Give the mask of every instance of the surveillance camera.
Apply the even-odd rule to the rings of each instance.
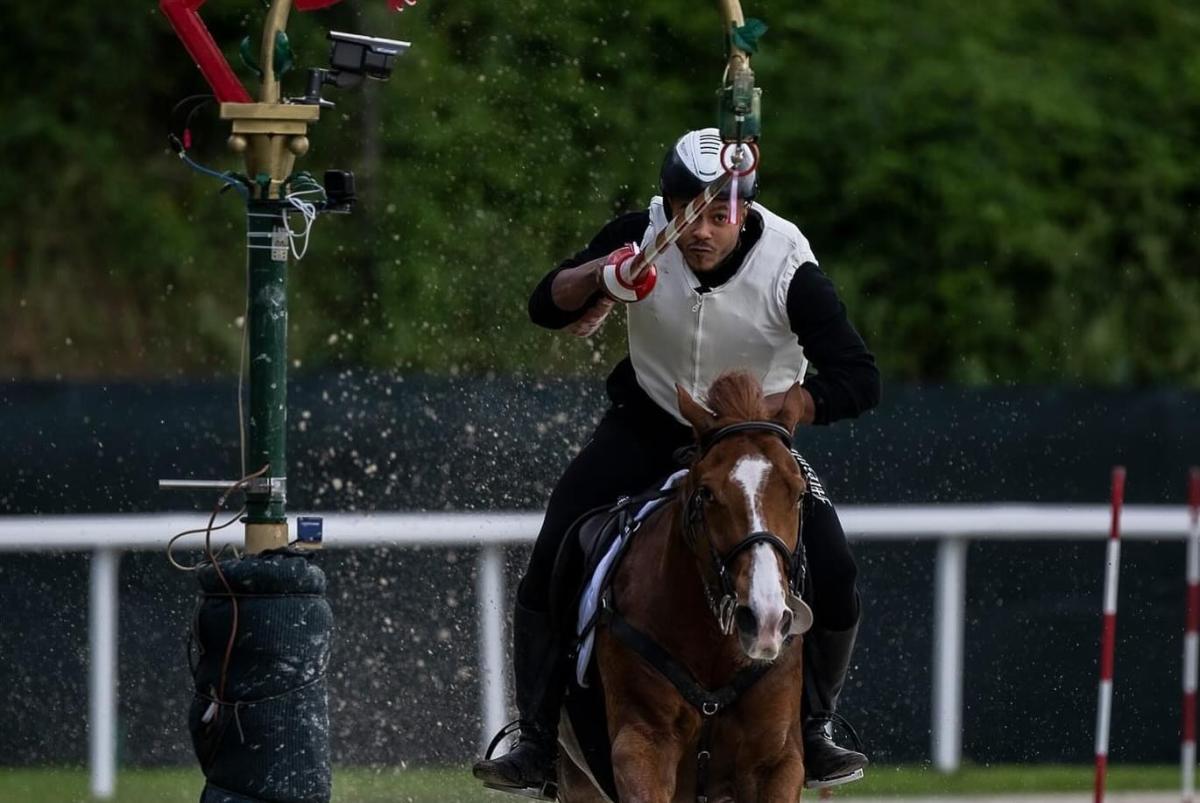
[[[409,49],[412,44],[408,42],[334,31],[330,31],[328,37],[331,42],[330,61],[331,68],[337,72],[353,74],[379,80],[387,80],[392,73],[396,57]]]

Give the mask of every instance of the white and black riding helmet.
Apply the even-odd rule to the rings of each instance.
[[[660,192],[666,202],[672,199],[692,199],[704,191],[709,184],[721,178],[725,169],[721,162],[723,148],[727,147],[717,128],[705,128],[688,132],[678,139],[666,154],[660,174]],[[758,192],[757,169],[737,178],[738,183],[737,194],[740,199],[753,200]],[[726,155],[727,164],[733,153],[732,147]]]

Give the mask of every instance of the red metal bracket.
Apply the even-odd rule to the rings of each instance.
[[[208,82],[219,102],[251,103],[252,99],[233,71],[198,14],[198,10],[207,0],[160,0],[160,8],[171,23],[176,33]]]

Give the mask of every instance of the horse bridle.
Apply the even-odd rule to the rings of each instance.
[[[806,561],[803,544],[798,531],[795,550],[789,548],[783,540],[769,530],[751,532],[723,555],[717,549],[711,536],[707,539],[710,553],[712,568],[719,585],[716,590],[706,578],[704,582],[706,598],[722,632],[727,635],[733,632],[737,602],[736,592],[729,567],[740,554],[759,544],[766,544],[776,551],[788,567],[788,580],[790,593],[797,598],[802,596],[806,575]],[[746,432],[763,432],[777,436],[794,456],[792,434],[786,427],[771,421],[747,421],[724,426],[702,437],[693,458],[694,466],[720,441],[735,434]],[[686,503],[685,535],[694,550],[700,529],[704,527],[704,507],[707,500],[702,495],[703,487],[697,487],[691,494]]]

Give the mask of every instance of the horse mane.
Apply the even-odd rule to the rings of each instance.
[[[720,375],[713,381],[708,390],[706,398],[708,406],[719,419],[762,420],[769,418],[761,385],[756,377],[745,371],[732,371]]]

